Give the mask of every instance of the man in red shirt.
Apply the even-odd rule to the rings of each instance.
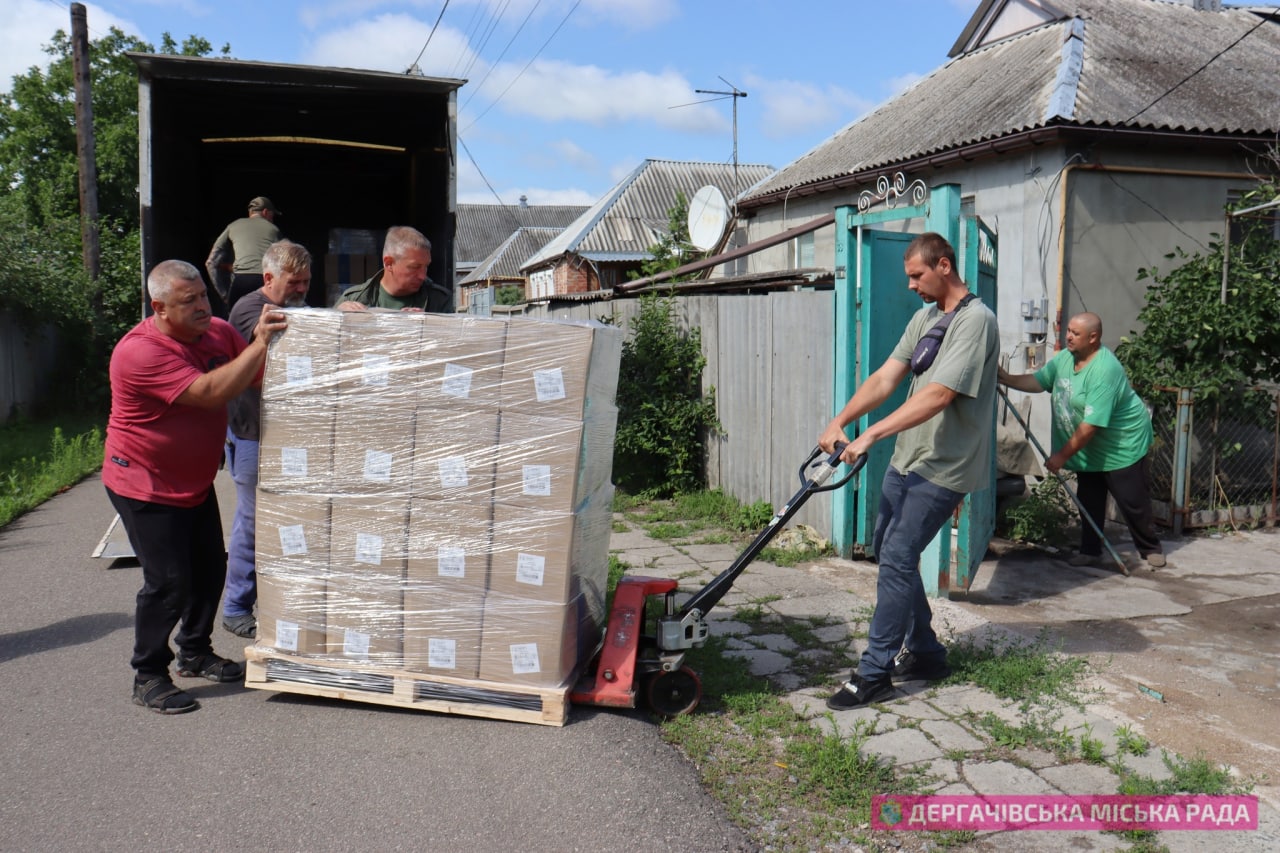
[[[143,585],[136,599],[133,702],[164,714],[184,713],[200,707],[193,697],[173,685],[168,666],[175,657],[168,640],[176,625],[178,675],[232,682],[243,677],[243,664],[213,654],[211,635],[227,568],[219,510],[213,483],[224,447],[228,401],[261,379],[269,339],[286,325],[284,314],[265,306],[249,344],[226,322],[213,316],[200,271],[184,261],[161,262],[148,276],[147,287],[153,313],[124,336],[115,347],[110,361],[111,403],[102,480],[143,568]]]

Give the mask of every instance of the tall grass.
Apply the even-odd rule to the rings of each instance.
[[[0,457],[0,528],[101,468],[104,443],[103,433],[97,426],[68,439],[60,427],[54,427],[45,447],[33,455],[17,455],[28,450],[33,429],[27,427],[7,427],[0,433],[5,448]]]

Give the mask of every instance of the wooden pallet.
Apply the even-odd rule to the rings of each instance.
[[[353,666],[335,661],[325,661],[287,655],[253,646],[246,648],[246,686],[258,689],[377,704],[449,714],[472,716],[563,727],[568,717],[568,687],[546,688],[490,682],[382,668]]]

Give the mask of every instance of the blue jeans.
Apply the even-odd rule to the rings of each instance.
[[[905,647],[920,658],[935,658],[945,655],[945,649],[939,642],[931,626],[932,614],[919,572],[920,556],[924,549],[948,520],[965,495],[936,485],[916,474],[902,474],[891,466],[886,470],[872,545],[878,561],[877,601],[869,629],[868,646],[859,663],[858,674],[867,680],[881,680],[891,673],[894,657]]]
[[[225,618],[251,614],[256,602],[255,535],[256,493],[258,474],[259,442],[237,437],[228,429],[226,454],[227,468],[236,486],[237,501],[228,548],[228,560],[223,609]]]

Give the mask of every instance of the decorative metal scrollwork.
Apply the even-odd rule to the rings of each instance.
[[[910,205],[922,205],[928,197],[929,191],[923,180],[917,179],[908,184],[904,173],[896,172],[892,179],[892,183],[887,175],[882,174],[876,178],[875,192],[864,190],[859,194],[857,204],[859,213],[865,213],[876,204],[883,202],[890,208],[895,208],[902,196],[909,196]]]

